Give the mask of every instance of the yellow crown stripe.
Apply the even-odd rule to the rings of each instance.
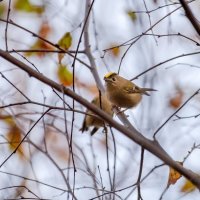
[[[111,72],[107,73],[104,77],[104,78],[108,78],[113,75],[117,75],[116,74],[115,72]]]

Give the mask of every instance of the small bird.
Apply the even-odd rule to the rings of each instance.
[[[94,127],[91,132],[91,135],[95,135],[94,134],[100,127],[104,127],[106,130],[105,123],[100,117],[96,116],[95,115],[92,111],[88,110],[87,111],[82,125],[82,128],[79,130],[83,132],[88,130],[88,128],[92,126]],[[91,103],[95,105],[111,116],[113,116],[112,105],[110,101],[109,101],[105,95],[98,95],[93,99]]]
[[[111,72],[104,76],[104,78],[106,85],[106,95],[107,97],[113,105],[127,109],[130,108],[137,106],[140,102],[142,98],[142,95],[145,95],[150,96],[148,92],[147,94],[147,91],[156,91],[155,89],[149,88],[141,88],[136,85],[130,81],[120,76],[117,73]]]

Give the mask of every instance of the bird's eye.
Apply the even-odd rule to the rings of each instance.
[[[112,81],[116,81],[116,80],[113,76]]]

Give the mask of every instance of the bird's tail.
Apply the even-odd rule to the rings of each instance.
[[[152,88],[140,88],[140,92],[143,94],[148,95],[146,96],[150,96],[150,94],[146,91],[158,91]]]
[[[82,124],[82,127],[78,130],[81,131],[83,134],[83,132],[88,130],[88,127],[86,125],[86,120],[85,118]]]

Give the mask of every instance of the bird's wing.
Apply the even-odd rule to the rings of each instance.
[[[130,94],[133,93],[134,93],[134,92],[133,88],[125,87],[124,90],[125,92]]]

